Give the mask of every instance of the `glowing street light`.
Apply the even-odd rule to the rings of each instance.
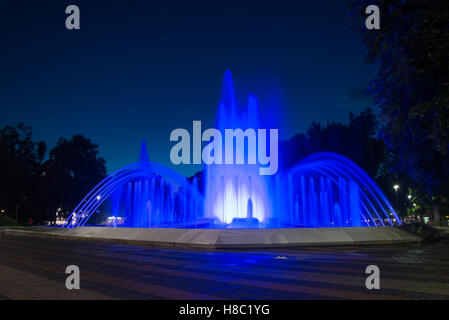
[[[410,193],[407,197],[409,201],[409,207],[408,205],[409,210],[408,208],[409,214],[410,216],[412,214],[410,206],[412,196]]]
[[[101,196],[99,195],[97,195],[96,199],[98,202],[101,198]]]
[[[398,193],[399,185],[397,184],[396,183],[393,187],[396,193],[396,207],[398,207]]]

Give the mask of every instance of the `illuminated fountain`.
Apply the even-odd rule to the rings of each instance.
[[[155,228],[293,228],[340,227],[370,227],[400,224],[398,217],[384,195],[374,182],[364,171],[351,161],[339,155],[330,153],[318,153],[305,158],[292,168],[284,172],[279,172],[272,176],[259,174],[259,164],[213,164],[204,166],[204,187],[199,189],[197,177],[190,180],[167,167],[150,161],[143,141],[139,162],[118,170],[99,183],[77,206],[64,224],[68,228],[88,225],[90,217],[97,212],[104,201],[110,199],[112,214],[108,220],[110,225],[116,227]],[[221,131],[228,128],[255,129],[260,127],[256,97],[249,96],[246,110],[242,111],[237,106],[230,72],[225,73],[222,95],[219,105],[216,128]],[[254,150],[246,147],[244,157],[249,157]]]
[[[391,205],[373,180],[356,164],[342,156],[332,153],[316,153],[304,159],[289,171],[276,177],[276,212],[282,212],[277,217],[279,226],[308,227],[361,227],[380,226],[401,224]]]
[[[269,194],[269,178],[259,174],[259,164],[246,164],[249,162],[244,160],[244,164],[235,165],[231,164],[213,164],[205,166],[205,178],[206,182],[205,193],[205,213],[208,217],[215,218],[228,227],[257,227],[266,223],[272,209]],[[258,107],[256,98],[250,94],[246,112],[242,112],[237,108],[231,74],[228,70],[224,77],[222,93],[216,124],[217,129],[223,132],[229,128],[239,128],[244,131],[250,128],[256,129],[260,127],[258,116]],[[257,150],[246,147],[244,158],[249,159],[252,155],[255,159]]]

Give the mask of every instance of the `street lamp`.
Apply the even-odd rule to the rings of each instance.
[[[398,193],[399,185],[397,184],[396,183],[393,187],[396,193],[396,206],[398,209]]]
[[[409,201],[408,205],[407,205],[409,213],[408,212],[409,217],[412,216],[413,212],[412,213],[411,202],[412,195],[410,193],[407,197]]]

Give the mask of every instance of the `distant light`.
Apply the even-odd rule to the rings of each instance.
[[[397,184],[396,183],[393,187],[395,190],[396,192],[399,188],[399,185]]]
[[[414,203],[413,206],[416,207],[416,203]]]
[[[110,225],[114,225],[118,224],[119,225],[124,224],[125,219],[122,217],[111,216],[107,218],[107,224]]]
[[[407,196],[409,200],[412,198],[412,195],[409,195]]]
[[[101,196],[99,195],[97,195],[96,199],[99,201],[101,198]]]

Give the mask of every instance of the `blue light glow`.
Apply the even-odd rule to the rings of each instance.
[[[111,174],[97,185],[78,205],[64,224],[66,228],[83,227],[104,201],[110,199],[112,203],[112,217],[120,217],[124,222],[119,226],[142,228],[158,227],[175,228],[220,228],[351,227],[392,225],[400,221],[389,202],[375,183],[361,168],[343,156],[331,153],[318,153],[305,158],[292,168],[285,172],[279,172],[273,176],[263,176],[259,174],[259,165],[204,165],[204,192],[199,191],[197,177],[191,181],[167,167],[150,161],[143,141],[140,156],[140,162],[125,167]],[[259,129],[258,105],[255,97],[249,96],[246,111],[242,112],[237,108],[231,74],[227,71],[224,78],[223,89],[217,119],[217,127],[220,131],[226,128]]]

